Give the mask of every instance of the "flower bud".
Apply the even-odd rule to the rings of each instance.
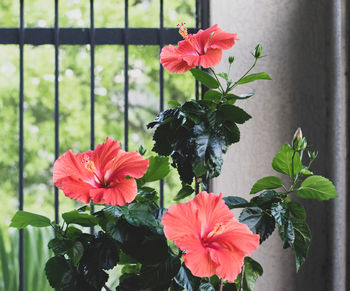
[[[234,62],[234,56],[230,56],[228,59],[230,65],[231,64]]]
[[[262,48],[261,44],[258,44],[255,49],[254,52],[254,54],[253,54],[256,59],[261,58],[262,54]]]
[[[298,128],[295,133],[293,137],[292,144],[293,149],[297,151],[304,150],[305,150],[307,146],[307,142],[305,138],[302,134],[301,128]]]
[[[311,161],[315,160],[318,154],[318,152],[312,152],[308,151],[308,154],[309,158]]]

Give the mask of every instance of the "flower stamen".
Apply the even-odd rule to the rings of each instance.
[[[179,27],[179,33],[185,40],[188,38],[188,34],[186,26],[185,28],[186,23],[184,22],[179,23],[181,24],[177,24],[177,27]]]

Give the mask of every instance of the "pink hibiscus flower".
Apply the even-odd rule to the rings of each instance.
[[[134,178],[141,178],[147,170],[148,166],[148,160],[143,158],[139,153],[122,151],[118,141],[114,141],[107,136],[106,142],[97,146],[96,150],[75,154],[70,150],[59,157],[54,164],[53,171],[53,180],[55,185],[62,190],[66,196],[84,203],[88,203],[92,200],[97,203],[121,206],[134,200],[137,193],[137,186]]]
[[[187,30],[184,28],[182,22],[179,32],[184,38],[184,40],[179,42],[177,47],[170,45],[163,48],[160,55],[161,63],[169,72],[176,73],[184,73],[192,68],[200,65],[205,68],[216,66],[221,61],[222,55],[222,50],[230,49],[238,39],[237,34],[225,32],[215,25],[205,30],[199,30],[195,35],[187,34]]]
[[[240,223],[234,219],[234,215],[225,204],[221,194],[218,196],[212,193],[201,192],[191,201],[171,206],[168,212],[163,216],[162,220],[165,235],[168,239],[173,241],[186,254],[183,254],[185,265],[189,268],[193,275],[200,277],[209,277],[215,274],[224,279],[233,282],[241,271],[245,255],[250,255],[253,251],[259,247],[259,235],[253,234],[246,225]]]

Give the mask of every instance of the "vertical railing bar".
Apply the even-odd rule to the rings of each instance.
[[[163,67],[160,63],[159,72],[159,85],[160,95],[159,106],[159,110],[161,113],[164,109],[164,72]],[[164,18],[164,5],[163,0],[160,0],[160,19],[159,40],[159,52],[161,52],[163,45],[163,38]],[[160,207],[163,208],[164,206],[164,179],[160,180]]]
[[[54,107],[54,111],[55,133],[55,161],[59,156],[59,31],[58,4],[58,0],[55,0],[55,8],[54,33],[54,37],[55,59],[55,86]],[[56,186],[54,189],[54,197],[55,219],[55,223],[58,224],[59,222],[59,204],[58,189]]]
[[[128,0],[125,0],[124,21],[124,145],[125,151],[128,151],[128,139],[129,127],[128,120],[129,92],[129,79],[128,75],[129,59],[129,50],[128,46],[129,38],[128,40],[129,35],[128,28],[129,25],[128,20]]]
[[[94,94],[95,88],[95,38],[94,15],[94,0],[90,0],[90,149],[94,151],[95,143],[95,92]],[[92,204],[90,205],[91,209],[91,213],[95,212],[94,211],[94,205]],[[94,231],[94,227],[91,227],[90,231],[93,235]]]
[[[200,26],[200,5],[199,1],[201,0],[196,0],[195,3],[195,26],[197,30]],[[198,100],[199,100],[199,83],[196,79],[195,81],[195,99]],[[195,195],[199,193],[200,189],[199,183],[196,180],[195,182]]]
[[[24,0],[20,0],[20,18],[19,41],[20,58],[19,61],[19,74],[20,72],[19,81],[19,210],[23,210],[24,202],[23,194],[23,190],[24,184],[23,185],[24,162],[24,99],[24,61],[23,57],[24,49]],[[24,234],[22,228],[19,232],[19,291],[24,291]]]

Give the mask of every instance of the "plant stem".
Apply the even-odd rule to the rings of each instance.
[[[220,90],[221,88],[221,92],[223,95],[225,91],[224,90],[214,70],[215,69],[213,69],[210,67],[209,66],[210,71],[211,71],[218,82],[219,84]]]
[[[230,91],[237,86],[240,81],[254,68],[257,62],[258,58],[255,58],[255,60],[253,64],[245,74],[237,81],[230,87],[229,86],[228,91]]]
[[[220,284],[220,286],[219,291],[223,291],[223,289],[224,279],[221,279]]]
[[[245,265],[243,262],[242,270],[241,275],[242,273],[241,278],[240,291],[243,291],[243,287],[244,277]]]
[[[103,287],[108,291],[112,291],[110,288],[105,285]]]

